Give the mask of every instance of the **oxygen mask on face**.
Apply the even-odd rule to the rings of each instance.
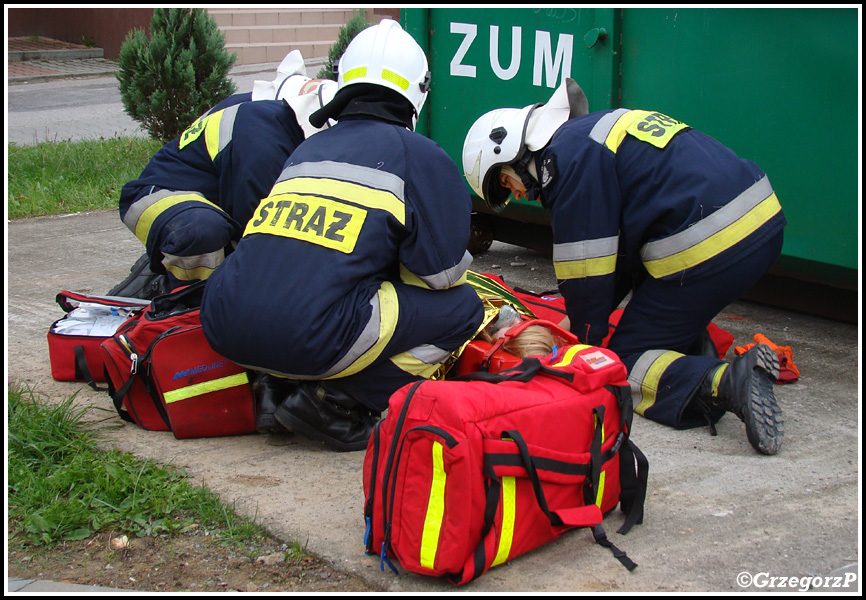
[[[520,314],[511,305],[505,304],[500,308],[498,318],[490,325],[490,335],[495,339],[503,336],[507,330],[521,323],[522,320]]]

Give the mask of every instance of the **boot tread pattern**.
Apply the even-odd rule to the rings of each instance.
[[[760,452],[766,454],[775,454],[779,450],[784,432],[784,425],[781,411],[775,399],[773,389],[774,382],[778,379],[779,369],[778,358],[773,350],[768,346],[761,344],[756,347],[756,361],[751,375],[752,381],[750,388],[750,415],[746,422],[747,435],[751,444]]]

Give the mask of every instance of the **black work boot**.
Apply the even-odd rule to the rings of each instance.
[[[356,400],[341,392],[323,387],[320,383],[309,382],[300,384],[287,400],[276,409],[275,418],[282,425],[299,434],[309,438],[324,442],[333,449],[341,452],[365,450],[374,425],[375,420],[371,412]]]
[[[150,300],[157,296],[168,293],[171,289],[167,275],[153,273],[150,268],[150,260],[147,254],[143,254],[133,265],[127,278],[112,288],[106,295],[113,296],[136,298]]]
[[[706,413],[721,410],[733,412],[745,423],[747,436],[750,443],[759,453],[771,455],[777,453],[780,447],[784,433],[782,414],[774,396],[773,385],[778,380],[779,364],[777,354],[767,344],[758,344],[732,361],[709,372],[705,377],[695,398],[696,405]]]
[[[288,430],[276,420],[274,414],[278,406],[282,404],[295,390],[299,386],[298,382],[264,373],[260,375],[253,383],[253,389],[256,402],[256,428],[259,433],[267,434],[276,433],[284,433]]]

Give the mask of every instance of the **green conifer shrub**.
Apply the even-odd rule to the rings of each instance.
[[[345,25],[341,27],[337,40],[329,49],[327,61],[317,74],[315,78],[322,79],[326,79],[337,80],[337,69],[339,61],[349,44],[359,32],[371,25],[365,18],[363,10],[351,18]]]
[[[237,57],[225,50],[224,36],[206,10],[201,8],[155,8],[153,14],[149,41],[142,29],[135,29],[128,34],[120,50],[117,78],[125,112],[144,127],[153,138],[166,142],[177,136],[205,111],[235,92],[236,86],[227,76]]]

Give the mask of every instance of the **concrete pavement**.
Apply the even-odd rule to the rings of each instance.
[[[640,566],[628,573],[583,530],[570,532],[560,539],[494,569],[464,588],[405,572],[380,571],[378,559],[363,554],[362,452],[333,454],[320,445],[299,438],[256,435],[176,441],[171,434],[145,431],[116,419],[117,429],[106,433],[111,444],[146,458],[178,465],[281,538],[306,540],[308,549],[339,567],[396,593],[582,593],[749,593],[795,591],[804,580],[811,591],[857,592],[861,589],[860,410],[859,326],[738,301],[727,308],[715,322],[735,335],[735,346],[750,343],[754,333],[762,333],[778,344],[792,347],[802,377],[797,383],[775,388],[786,422],[786,439],[779,455],[759,456],[748,446],[742,424],[730,414],[721,420],[716,438],[703,429],[676,432],[636,416],[633,438],[650,460],[650,476],[644,523],[623,537],[613,533],[623,520],[619,512],[608,516],[605,527],[614,542]],[[143,249],[112,210],[90,213],[20,220],[7,223],[7,380],[24,382],[58,402],[78,391],[78,401],[113,411],[108,397],[80,384],[52,381],[45,335],[50,324],[61,315],[53,297],[62,289],[102,294],[123,278]],[[474,261],[474,270],[501,274],[510,285],[537,290],[555,289],[555,278],[548,256],[498,243]],[[16,590],[7,580],[7,591],[30,592],[51,582],[32,583]],[[62,89],[63,80],[42,82],[46,92]],[[56,593],[86,590],[62,587],[41,592]],[[85,104],[75,111],[89,112]]]

